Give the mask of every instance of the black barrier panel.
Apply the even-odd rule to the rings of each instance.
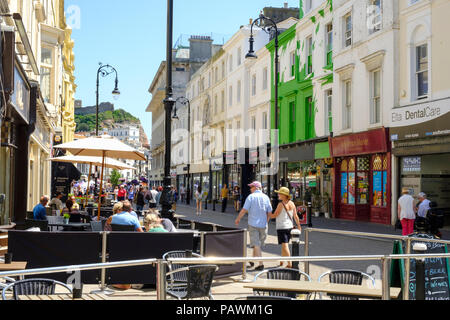
[[[161,259],[166,252],[177,250],[193,250],[193,233],[149,233],[127,232],[113,232],[108,235],[107,244],[109,255],[109,262],[149,259]],[[156,284],[156,267],[150,266],[144,266],[106,269],[106,284],[147,284],[152,285]]]
[[[195,224],[194,229],[203,232],[210,232],[214,231],[214,225],[209,223],[195,222]]]
[[[209,233],[204,233],[204,257],[242,257],[244,250],[244,242],[245,230],[238,230],[236,231],[229,231]],[[234,275],[241,274],[243,269],[243,263],[237,263],[229,266],[220,266],[215,275],[215,278],[226,277]]]
[[[13,253],[13,259],[16,261],[27,261],[27,269],[34,269],[100,263],[101,259],[102,237],[100,233],[76,232],[63,232],[59,233],[41,232],[9,231],[8,238],[9,252]],[[98,284],[100,281],[100,270],[81,271],[81,282],[84,284]],[[48,278],[67,283],[69,277],[76,278],[77,274],[58,273],[50,274],[30,276],[29,278]]]
[[[225,227],[217,225],[216,228],[217,231],[234,231],[241,230],[243,229],[239,229],[230,227]]]
[[[191,225],[191,221],[183,219],[178,219],[179,225],[178,229],[192,229]]]

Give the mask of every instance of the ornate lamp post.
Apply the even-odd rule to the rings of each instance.
[[[278,105],[279,99],[278,94],[279,72],[279,56],[278,52],[279,50],[278,29],[276,23],[272,19],[268,18],[261,13],[259,18],[254,21],[251,26],[251,32],[249,42],[250,44],[249,51],[246,56],[247,59],[258,59],[254,51],[254,46],[253,27],[259,23],[264,22],[264,26],[262,28],[265,32],[270,34],[275,30],[275,100],[274,105],[275,113],[274,111],[275,129],[277,133],[279,129],[279,109]],[[273,177],[274,181],[274,190],[272,190],[272,205],[274,209],[278,206],[278,195],[274,191],[279,189],[278,169],[276,172]],[[278,134],[276,134],[274,138],[278,139]],[[278,141],[276,144],[278,145]]]
[[[187,98],[183,97],[179,97],[175,102],[179,102],[183,105],[188,106],[188,153],[187,174],[187,189],[185,185],[185,187],[187,192],[186,197],[186,204],[189,205],[192,191],[190,187],[190,150],[191,128],[191,109],[190,102]],[[180,120],[179,119],[177,115],[177,109],[175,108],[173,117],[172,118],[176,120]]]
[[[171,165],[171,120],[173,107],[176,101],[173,99],[172,80],[172,58],[173,36],[173,0],[167,0],[167,26],[166,67],[166,97],[164,101],[165,109],[165,154],[164,177],[164,182],[163,180],[164,188],[160,200],[162,207],[161,216],[163,218],[174,219],[174,211],[172,210],[173,198],[170,173]]]

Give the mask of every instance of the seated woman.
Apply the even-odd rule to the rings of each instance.
[[[144,218],[144,222],[145,228],[147,232],[158,233],[156,232],[164,233],[168,233],[168,231],[162,226],[162,222],[158,215],[154,213],[150,213]]]
[[[104,230],[104,231],[108,231],[111,232],[112,230],[111,224],[112,220],[112,219],[115,214],[121,213],[123,210],[123,203],[121,202],[119,202],[115,204],[113,208],[113,216],[110,217],[108,219],[105,225]]]
[[[81,221],[81,216],[78,210],[77,210],[73,208],[74,204],[72,200],[67,200],[66,203],[66,208],[64,208],[62,213],[63,215],[68,214],[70,215],[70,219],[69,222],[72,223],[80,223]]]

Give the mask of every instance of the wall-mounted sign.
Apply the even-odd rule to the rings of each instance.
[[[27,124],[29,124],[30,118],[29,120],[30,110],[30,90],[26,81],[22,74],[16,66],[14,72],[14,91],[11,98],[11,102],[14,107],[19,114],[23,117]]]
[[[405,173],[420,173],[421,171],[421,157],[405,157],[403,158],[402,159],[402,172]]]
[[[405,140],[450,134],[450,98],[448,98],[400,108],[394,108],[391,113],[391,141]]]

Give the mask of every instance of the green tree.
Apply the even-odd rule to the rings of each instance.
[[[111,183],[114,187],[119,185],[119,180],[121,177],[121,175],[119,171],[115,169],[113,169],[110,177]]]

